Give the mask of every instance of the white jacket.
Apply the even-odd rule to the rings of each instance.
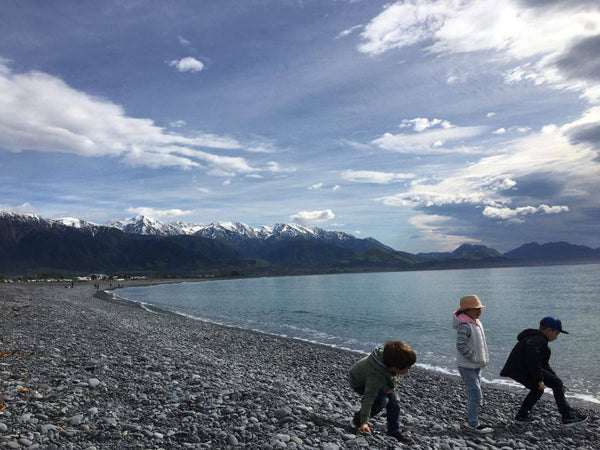
[[[464,313],[457,316],[455,312],[453,315],[453,325],[457,332],[457,339],[456,343],[457,351],[457,366],[472,369],[484,368],[489,364],[489,355],[483,326],[479,320],[474,320]]]

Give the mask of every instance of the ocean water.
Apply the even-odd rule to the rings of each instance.
[[[561,334],[557,340],[550,344],[552,351],[551,365],[571,390],[568,395],[600,405],[600,264],[564,266],[326,275],[241,279],[183,283],[118,289],[116,295],[122,298],[152,305],[207,321],[334,346],[360,352],[369,352],[375,346],[392,339],[402,340],[413,346],[417,352],[418,364],[428,369],[457,374],[455,362],[455,331],[452,325],[452,313],[457,309],[460,296],[476,293],[486,306],[480,319],[485,327],[491,362],[482,377],[490,383],[512,384],[510,380],[501,378],[499,373],[514,344],[518,333],[526,328],[537,328],[540,319],[548,314],[559,317],[569,334]]]

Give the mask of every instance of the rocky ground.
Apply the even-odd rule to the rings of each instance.
[[[76,284],[72,290],[59,283],[17,283],[0,285],[0,448],[39,449],[134,449],[238,448],[285,449],[402,448],[406,447],[385,434],[385,419],[374,420],[374,436],[356,437],[348,422],[360,401],[347,385],[346,372],[359,355],[324,347],[213,325],[125,302],[96,297],[92,283]],[[524,427],[511,420],[525,391],[514,392],[486,387],[482,419],[496,429],[492,435],[476,436],[463,429],[465,397],[461,381],[414,368],[399,387],[406,433],[414,439],[413,449],[600,449],[600,436],[598,411],[584,411],[591,415],[589,422],[576,428],[563,428],[551,397],[546,395],[535,410],[536,423]]]

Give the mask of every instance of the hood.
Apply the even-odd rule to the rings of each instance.
[[[453,313],[453,326],[456,330],[460,324],[465,323],[472,323],[476,324],[477,322],[470,317],[468,315],[464,314],[457,315],[457,313]]]
[[[385,367],[384,363],[383,362],[383,348],[381,347],[376,347],[373,351],[370,356],[374,359],[376,363]]]
[[[542,336],[547,339],[543,332],[538,329],[527,329],[523,331],[517,336],[518,341],[520,341],[530,336]]]

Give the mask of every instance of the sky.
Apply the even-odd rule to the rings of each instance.
[[[242,222],[254,227],[292,222],[374,238],[398,250],[411,252],[450,251],[464,243],[483,244],[504,252],[528,242],[563,241],[600,248],[600,3],[596,1],[561,0],[295,0],[52,1],[4,0],[0,4],[0,210],[36,214],[50,218],[74,217],[102,224],[142,214],[164,222],[181,221],[198,224],[225,221]]]

